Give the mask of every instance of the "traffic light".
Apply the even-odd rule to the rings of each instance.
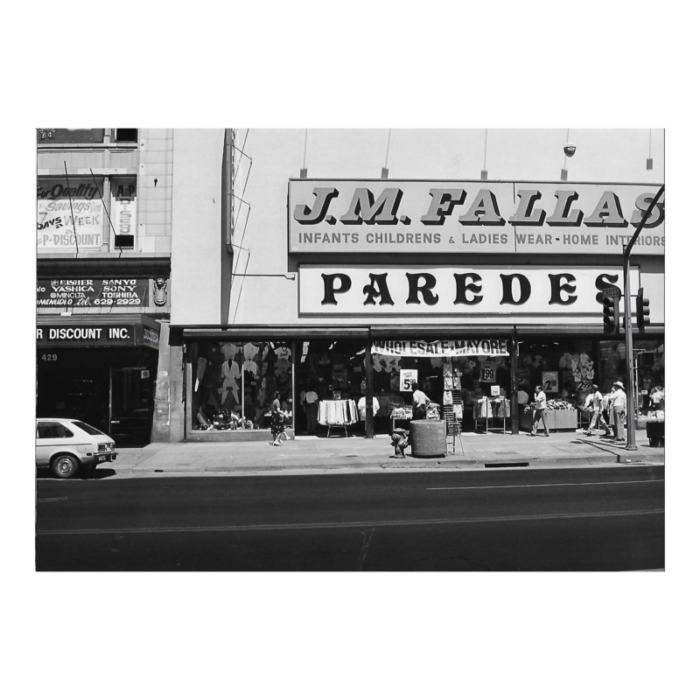
[[[603,297],[603,311],[604,333],[607,334],[615,334],[619,333],[619,298]]]
[[[643,288],[639,288],[638,294],[636,298],[636,309],[637,325],[640,333],[644,333],[644,329],[650,324],[650,320],[649,299],[643,297]]]

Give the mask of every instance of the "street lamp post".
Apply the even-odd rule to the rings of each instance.
[[[626,359],[628,399],[627,404],[627,439],[626,450],[637,450],[635,430],[635,412],[629,408],[633,407],[632,394],[634,387],[634,363],[632,337],[631,304],[629,273],[630,258],[632,249],[647,220],[663,193],[666,186],[662,185],[642,217],[631,239],[623,251],[623,269],[625,302],[624,315],[625,349]]]

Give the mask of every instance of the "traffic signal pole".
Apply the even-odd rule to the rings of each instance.
[[[665,187],[663,184],[646,210],[631,239],[623,251],[623,268],[625,304],[624,313],[624,325],[627,375],[627,439],[626,450],[637,450],[635,429],[635,412],[633,408],[632,393],[635,389],[634,380],[634,363],[632,337],[631,302],[629,271],[631,251],[648,218],[664,192]]]

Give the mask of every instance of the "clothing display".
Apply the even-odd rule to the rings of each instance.
[[[473,415],[474,419],[493,418],[493,413],[491,403],[488,397],[483,397],[475,402],[473,409]]]
[[[357,404],[359,416],[360,420],[365,420],[367,415],[366,404],[366,397],[363,396],[359,399]],[[377,414],[380,406],[376,395],[373,399],[373,416]]]
[[[324,425],[331,426],[335,425],[346,426],[357,422],[359,418],[357,407],[353,401],[349,400],[334,400],[332,401],[321,401],[319,405],[318,422]]]

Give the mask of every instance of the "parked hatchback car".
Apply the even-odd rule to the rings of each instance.
[[[81,471],[86,475],[92,472],[100,462],[113,462],[117,457],[114,441],[107,435],[95,428],[79,420],[54,418],[38,418],[36,422],[36,467],[50,467],[58,478],[69,478]]]

